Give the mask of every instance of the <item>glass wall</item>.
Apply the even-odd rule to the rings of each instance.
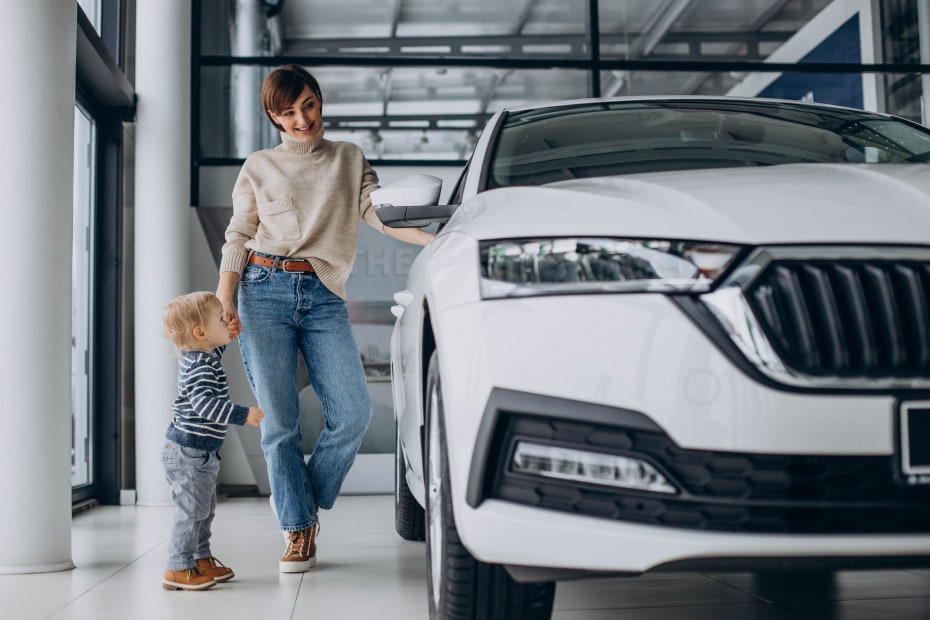
[[[90,22],[94,27],[98,33],[101,31],[101,19],[102,15],[101,6],[101,0],[77,0],[77,2]]]
[[[124,248],[124,182],[123,125],[134,117],[132,87],[126,75],[125,24],[131,21],[131,3],[124,0],[78,0],[75,13],[77,32],[77,67],[75,84],[72,260],[71,447],[72,502],[79,507],[89,507],[95,503],[118,504],[121,487],[132,488],[134,482],[123,478],[126,468],[120,451],[125,445],[124,427],[132,409],[123,407],[124,381],[123,330],[126,319],[122,303],[125,270],[128,263]]]
[[[754,62],[769,59],[781,46],[809,24],[832,0],[787,1],[747,0],[740,2],[705,2],[685,0],[625,0],[621,2],[598,1],[598,15],[601,58],[605,60],[640,60],[660,62],[695,63],[714,61]]]
[[[365,0],[289,0],[283,4],[255,1],[198,0],[195,5],[197,36],[195,67],[200,102],[195,153],[201,166],[231,163],[220,159],[240,160],[253,150],[275,144],[278,137],[268,130],[257,97],[263,75],[272,67],[289,62],[304,65],[320,79],[326,101],[326,123],[331,136],[358,143],[374,161],[438,161],[462,163],[488,117],[497,110],[522,104],[594,96],[709,95],[780,96],[863,107],[920,120],[921,71],[906,76],[900,65],[922,66],[918,10],[927,0],[626,0],[622,2],[583,0],[409,0],[402,3],[372,3]],[[865,73],[875,78],[864,82],[861,99],[858,92]],[[930,41],[923,42],[930,59]]]
[[[887,62],[902,65],[913,65],[930,62],[930,3],[926,0],[881,0],[882,28],[881,36],[883,57]],[[930,112],[926,100],[930,95],[930,73],[885,73],[882,78],[886,109],[894,113],[930,125]]]
[[[72,263],[72,323],[71,388],[72,452],[71,467],[72,487],[93,483],[93,420],[91,415],[92,355],[92,325],[94,290],[92,274],[94,240],[93,215],[95,210],[96,134],[94,122],[81,107],[75,105],[74,140],[73,222]]]
[[[584,71],[565,69],[514,69],[437,67],[425,68],[356,66],[351,68],[321,66],[311,70],[320,83],[324,98],[324,120],[328,139],[353,142],[361,146],[372,161],[449,161],[457,163],[466,159],[480,131],[491,114],[505,108],[548,99],[555,95],[563,98],[584,97],[589,89],[589,75]],[[206,66],[201,69],[198,144],[201,165],[211,165],[211,160],[243,158],[255,150],[275,147],[281,140],[258,105],[262,79],[272,67],[235,64],[227,66]]]

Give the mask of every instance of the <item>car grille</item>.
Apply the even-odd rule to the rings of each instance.
[[[677,447],[664,433],[611,427],[586,422],[566,421],[501,411],[486,473],[491,477],[484,484],[485,496],[569,513],[654,525],[704,530],[756,533],[901,533],[930,532],[930,487],[907,487],[896,482],[893,456],[770,455],[693,450]],[[523,440],[566,447],[646,458],[679,487],[680,495],[670,496],[555,480],[513,472],[509,468],[516,442]]]
[[[930,369],[930,261],[872,260],[778,260],[770,263],[744,293],[774,349],[787,366],[813,376],[926,377]]]

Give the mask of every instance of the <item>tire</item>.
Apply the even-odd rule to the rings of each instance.
[[[403,539],[413,541],[425,541],[425,512],[410,491],[406,479],[406,465],[400,441],[399,429],[396,429],[395,464],[395,489],[394,496],[395,518],[395,528],[397,532]]]
[[[429,364],[427,391],[426,440],[427,547],[429,612],[431,620],[547,620],[551,618],[555,589],[555,582],[535,583],[518,583],[512,579],[503,566],[479,562],[468,552],[459,539],[452,508],[451,491],[447,483],[449,470],[443,421],[439,371],[435,352]]]

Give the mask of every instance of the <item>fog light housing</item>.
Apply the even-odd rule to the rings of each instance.
[[[634,457],[613,455],[519,441],[516,446],[511,466],[513,472],[550,478],[650,492],[672,494],[678,493],[662,473],[646,461]]]

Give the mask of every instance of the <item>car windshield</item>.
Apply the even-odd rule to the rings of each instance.
[[[795,104],[785,101],[680,101],[601,102],[510,113],[502,127],[491,162],[488,188],[517,185],[537,185],[578,178],[706,168],[760,166],[796,163],[927,163],[930,159],[930,131],[912,123],[863,111]]]

